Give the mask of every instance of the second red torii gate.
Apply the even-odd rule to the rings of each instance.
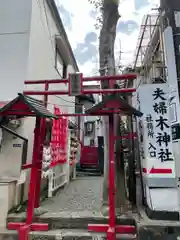
[[[108,96],[104,101],[90,109],[84,114],[64,114],[60,115],[71,116],[96,115],[106,116],[105,115],[109,116],[109,183],[109,224],[105,225],[89,225],[89,231],[102,232],[107,232],[107,240],[115,240],[116,233],[135,233],[135,226],[116,226],[116,222],[114,198],[115,193],[114,174],[114,162],[115,164],[114,155],[114,143],[115,139],[113,127],[113,114],[123,113],[126,115],[132,115],[141,116],[142,114],[135,109],[131,107],[128,103],[115,95]],[[48,228],[47,224],[45,225],[40,223],[38,224],[33,224],[33,218],[34,208],[38,208],[39,206],[40,182],[41,178],[40,179],[41,164],[37,165],[29,166],[24,166],[24,168],[32,167],[31,173],[30,186],[30,191],[28,198],[28,204],[30,201],[30,206],[27,212],[26,223],[9,223],[8,226],[9,229],[19,229],[19,240],[27,240],[29,231],[39,230],[42,231],[46,231]],[[127,75],[112,76],[85,78],[82,77],[82,90],[81,94],[88,94],[99,93],[101,94],[130,93],[137,91],[133,88],[129,89],[116,89],[94,90],[83,90],[83,81],[106,81],[117,80],[130,79],[132,80],[136,78],[136,74],[125,74]],[[50,84],[65,83],[69,83],[71,82],[67,79],[63,80],[52,80],[26,81],[25,84],[45,84],[45,91],[25,91],[24,94],[27,95],[44,95],[44,105],[46,108],[48,101],[48,95],[69,95],[69,91],[48,91]],[[40,141],[39,145],[35,146],[36,142],[34,138],[34,152],[33,159],[37,158],[37,156],[41,156],[40,153],[41,151],[40,146],[44,140],[44,130],[45,126],[43,121],[40,127],[39,125],[39,130],[38,134],[43,133]],[[31,109],[31,115],[28,116],[34,116]],[[24,116],[28,115],[24,111]],[[32,174],[37,170],[37,174]],[[0,114],[3,114],[3,111],[0,111]],[[30,193],[34,193],[32,196]],[[18,111],[16,113],[18,116]],[[39,149],[36,147],[39,146]]]
[[[134,226],[130,225],[116,225],[115,206],[115,178],[114,180],[115,172],[115,164],[114,147],[115,141],[119,138],[116,135],[114,127],[114,121],[113,114],[115,114],[119,113],[123,115],[134,115],[138,117],[142,117],[142,113],[134,108],[128,104],[129,103],[118,96],[117,94],[115,95],[106,96],[103,101],[98,104],[94,106],[90,109],[86,111],[87,114],[92,115],[105,115],[109,117],[109,142],[108,140],[109,146],[109,169],[108,167],[109,173],[108,175],[109,179],[109,188],[108,186],[109,194],[109,223],[107,224],[90,224],[88,225],[88,229],[89,231],[98,232],[106,232],[107,234],[107,239],[110,240],[115,240],[116,234],[117,233],[126,234],[131,233],[129,234],[134,234],[136,233],[136,229]],[[127,136],[127,139],[128,138],[134,138],[134,134],[131,135],[133,136]],[[121,137],[126,137],[125,135]]]

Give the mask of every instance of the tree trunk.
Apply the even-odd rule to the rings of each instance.
[[[116,35],[116,28],[119,17],[120,17],[118,12],[119,0],[103,0],[103,21],[102,28],[100,34],[99,52],[100,60],[100,75],[115,75],[116,73],[114,53],[114,46]],[[108,149],[109,143],[108,145],[109,126],[108,117],[104,117],[103,121],[104,123],[104,172],[103,195],[103,202],[102,211],[104,215],[108,215],[108,177],[109,153]],[[117,189],[116,190],[116,203],[118,204],[117,208],[121,208],[120,207],[119,203],[124,204],[124,193],[122,194],[124,186],[123,181],[124,183],[124,176],[120,172],[120,176],[119,174],[115,176]],[[109,88],[109,85],[107,81],[102,81],[102,89]],[[120,195],[120,189],[123,189]],[[119,184],[122,185],[123,186],[119,186]],[[113,85],[111,82],[111,86]],[[117,119],[115,122],[117,123]]]

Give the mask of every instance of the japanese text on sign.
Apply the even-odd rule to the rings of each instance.
[[[166,84],[152,84],[148,90],[148,93],[144,94],[144,98],[146,97],[146,101],[145,98],[144,101],[148,102],[147,106],[144,105],[142,112],[144,112],[144,126],[146,130],[147,142],[147,152],[146,150],[147,157],[159,159],[162,162],[173,161],[173,158],[171,150],[171,144],[170,129],[168,115],[168,109],[167,88]]]

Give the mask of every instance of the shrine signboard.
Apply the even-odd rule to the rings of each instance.
[[[141,112],[143,112],[143,115],[140,121],[142,126],[143,132],[143,139],[144,149],[143,154],[144,154],[143,158],[147,161],[148,168],[165,168],[163,167],[174,169],[174,160],[172,150],[172,133],[169,119],[168,90],[168,84],[146,84],[148,85],[141,86],[138,90],[138,100]]]

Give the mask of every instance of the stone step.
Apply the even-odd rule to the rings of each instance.
[[[38,240],[42,239],[47,240],[75,240],[73,239],[80,240],[105,240],[106,238],[105,234],[90,233],[87,231],[83,229],[77,229],[79,230],[71,229],[62,229],[60,230],[53,230],[46,232],[30,232],[29,236],[29,240]],[[5,230],[0,232],[0,240],[18,240],[18,236],[17,233],[18,232]],[[136,236],[134,235],[129,235],[131,234],[125,235],[117,234],[116,239],[127,240],[131,240],[136,239]]]
[[[68,228],[75,229],[75,228],[80,229],[87,229],[89,223],[90,224],[103,224],[108,223],[108,217],[104,217],[101,213],[97,212],[84,211],[80,212],[75,212],[64,211],[56,213],[51,212],[49,212],[35,218],[33,222],[36,222],[49,223],[49,229],[52,230]],[[116,221],[116,224],[121,225],[136,225],[135,220],[133,217],[123,216],[122,217],[118,217]],[[25,222],[25,213],[21,214],[10,214],[8,217],[7,221],[10,222]]]
[[[39,240],[42,236],[46,237],[43,239],[54,240],[75,240],[73,239],[80,240],[104,240],[106,239],[106,235],[105,234],[89,233],[88,231],[81,229],[77,230],[73,229],[63,229],[59,231],[53,231],[53,230],[46,233],[38,232],[32,232],[30,235],[30,240]],[[116,239],[126,240],[135,239],[134,237],[136,237],[133,235],[126,235],[128,236],[122,235],[117,235]]]
[[[91,177],[96,176],[102,176],[102,175],[100,172],[96,172],[86,171],[87,172],[83,171],[78,171],[76,174],[77,178],[78,177],[93,176]]]
[[[94,168],[76,168],[77,172],[100,172],[100,169]]]

